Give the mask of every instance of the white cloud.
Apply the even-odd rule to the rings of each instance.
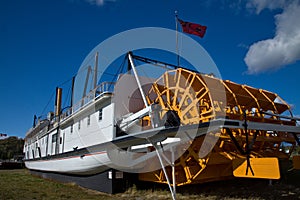
[[[117,0],[86,0],[87,2],[93,5],[102,6],[106,3],[104,2],[114,2]]]
[[[249,49],[249,45],[243,44],[245,43],[241,43],[236,46],[240,48],[247,49],[248,50]]]
[[[246,6],[248,9],[252,9],[256,10],[257,15],[258,14],[264,9],[268,9],[272,10],[280,8],[282,8],[286,5],[289,4],[290,0],[249,0],[246,5]]]
[[[85,0],[89,3],[95,5],[100,6],[104,5],[104,0]]]
[[[275,9],[280,8],[282,9],[282,13],[275,16],[276,32],[274,38],[269,39],[256,42],[250,46],[248,51],[244,59],[248,67],[248,73],[253,74],[271,70],[275,70],[300,60],[300,8],[299,1],[278,0],[274,1],[270,0],[250,0],[247,5],[248,8],[252,6],[256,8],[256,13],[260,13],[264,9]]]

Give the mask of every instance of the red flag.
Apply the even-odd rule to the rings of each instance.
[[[205,34],[207,28],[208,27],[204,26],[194,23],[182,21],[183,20],[178,19],[178,20],[180,23],[182,27],[183,31],[183,32],[199,36],[199,37],[203,38]]]

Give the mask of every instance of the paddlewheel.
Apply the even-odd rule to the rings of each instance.
[[[197,73],[181,68],[168,71],[159,78],[152,86],[147,95],[148,104],[158,104],[160,108],[159,116],[164,126],[182,126],[200,124],[209,126],[210,122],[221,120],[225,122],[216,129],[207,129],[207,133],[202,135],[196,134],[195,138],[191,138],[186,149],[180,149],[184,152],[174,163],[175,174],[176,186],[226,179],[234,177],[241,177],[275,179],[280,179],[279,160],[288,160],[296,144],[299,140],[297,136],[300,132],[288,104],[276,94],[268,91],[219,79],[212,76]],[[138,174],[140,180],[167,183],[163,170],[157,170],[152,172]],[[151,121],[149,116],[143,118],[143,127],[151,126]],[[172,177],[172,167],[167,165],[166,170],[168,177]],[[177,149],[181,148],[180,144]]]

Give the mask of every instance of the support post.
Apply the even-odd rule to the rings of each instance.
[[[176,195],[174,190],[172,189],[170,181],[164,166],[163,163],[163,162],[157,147],[156,144],[152,143],[152,144],[154,147],[160,163],[164,174],[166,178],[169,188],[169,189],[171,193],[172,197],[173,200],[176,200]],[[173,187],[174,189],[174,184]]]
[[[172,164],[171,162],[172,170],[172,175],[173,189],[173,193],[175,200],[176,198],[176,178],[175,174],[176,176],[175,171],[175,155],[174,155],[175,153],[173,147],[171,147],[171,156],[172,154],[171,160]]]

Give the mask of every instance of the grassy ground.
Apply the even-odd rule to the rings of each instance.
[[[24,169],[20,170],[0,170],[0,199],[3,200],[19,200],[26,199],[30,200],[35,199],[41,200],[42,199],[52,199],[54,200],[59,199],[63,200],[64,199],[95,199],[99,200],[103,199],[115,199],[115,198],[105,194],[99,193],[81,188],[75,185],[69,184],[64,184],[48,180],[43,179],[32,175],[27,170]]]
[[[27,199],[91,199],[95,199],[99,200],[103,199],[108,200],[112,199],[141,200],[171,199],[170,194],[166,187],[149,184],[141,188],[132,187],[124,193],[120,194],[110,195],[85,189],[76,185],[59,183],[54,181],[47,180],[31,175],[27,170],[24,169],[20,170],[0,170],[0,199],[3,200],[14,199],[18,200]],[[177,187],[178,192],[177,195],[178,199],[196,200],[197,199],[215,200],[220,199],[233,200],[252,199],[250,200],[271,199],[290,199],[300,199],[300,171],[291,171],[285,174],[284,174],[281,180],[273,182],[272,187],[267,180],[249,179],[237,179],[226,181],[222,181],[184,187]]]

